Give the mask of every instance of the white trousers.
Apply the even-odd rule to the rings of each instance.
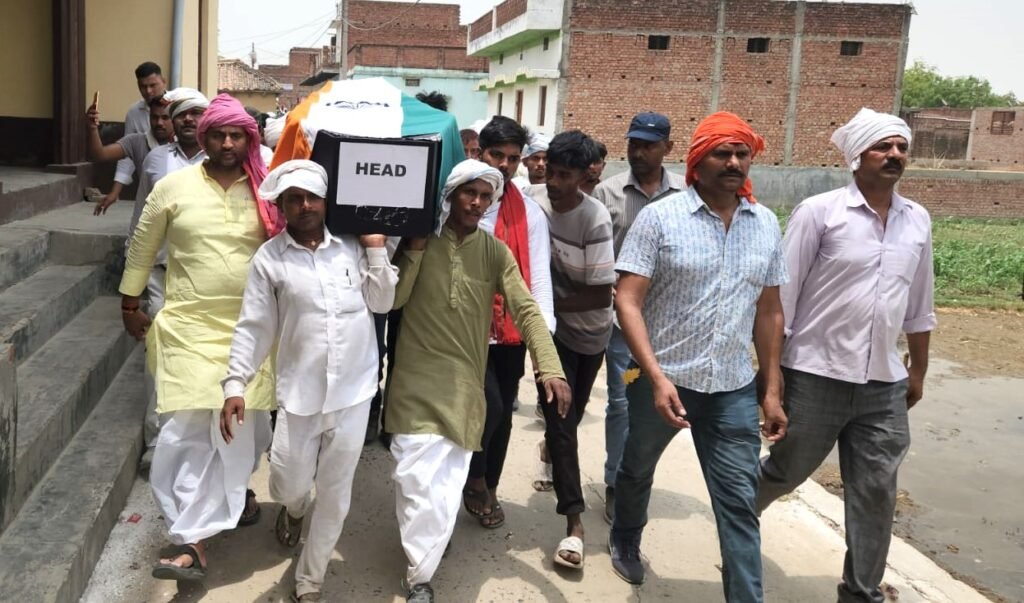
[[[432,581],[453,532],[472,453],[440,435],[430,434],[397,434],[392,437],[391,451],[397,463],[393,476],[396,486],[396,511],[403,547],[409,562],[406,579],[409,586]]]
[[[316,486],[316,497],[306,541],[296,567],[296,592],[299,597],[310,592],[320,592],[330,558],[341,534],[350,506],[353,480],[362,449],[371,404],[369,399],[351,407],[328,413],[300,417],[279,408],[270,457],[270,494],[273,500],[285,506],[292,517],[303,517],[311,505],[311,489]]]
[[[144,370],[144,387],[147,393],[147,406],[144,427],[144,435],[145,443],[148,448],[153,448],[156,444],[160,428],[159,416],[157,412],[157,397],[155,380],[147,365]],[[159,264],[152,268],[147,285],[148,300],[147,314],[152,321],[156,315],[163,307],[165,302],[165,283],[166,269],[165,265]]]
[[[271,438],[269,411],[246,411],[244,425],[233,424],[234,440],[226,444],[219,431],[219,412],[210,410],[184,410],[164,414],[150,470],[150,482],[154,497],[164,516],[170,540],[177,545],[195,543],[236,527],[245,506],[248,482]]]

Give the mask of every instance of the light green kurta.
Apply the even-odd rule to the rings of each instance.
[[[515,323],[538,364],[543,380],[564,376],[557,353],[540,310],[522,279],[514,257],[505,244],[479,229],[458,243],[452,230],[444,226],[441,236],[430,236],[424,251],[404,251],[399,260],[399,281],[396,291],[395,308],[404,307],[395,359],[395,367],[388,386],[386,410],[386,426],[394,434],[439,434],[468,450],[480,450],[486,412],[484,384],[493,299],[496,293],[502,293]]]
[[[157,386],[158,412],[201,409],[221,409],[224,396],[219,382],[225,375],[232,336],[238,317],[251,259],[266,237],[247,179],[242,177],[226,190],[206,174],[203,164],[178,170],[162,179],[149,196],[131,241],[120,289],[121,294],[137,296],[144,291],[156,254],[166,242],[168,257],[165,288],[165,306],[157,315],[147,335],[147,361]],[[246,409],[269,410],[275,406],[273,373],[266,362],[246,389]]]

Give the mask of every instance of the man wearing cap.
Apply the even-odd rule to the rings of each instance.
[[[514,324],[537,363],[548,403],[565,410],[572,401],[546,322],[524,282],[515,257],[504,243],[477,228],[485,209],[502,195],[503,177],[498,170],[480,161],[466,160],[454,167],[444,187],[440,233],[408,242],[398,259],[400,277],[395,296],[395,307],[404,307],[402,327],[397,340],[396,366],[387,389],[386,424],[393,434],[391,448],[395,461],[396,508],[403,547],[409,562],[406,575],[407,599],[418,603],[433,603],[434,595],[430,582],[439,565],[453,531],[473,450],[479,450],[487,412],[484,384],[495,294],[501,294]]]
[[[324,225],[328,179],[324,168],[309,160],[290,160],[270,172],[258,191],[262,198],[277,201],[286,218],[287,228],[260,248],[253,258],[233,339],[226,378],[222,382],[225,400],[219,425],[226,442],[232,442],[232,417],[245,418],[244,389],[275,347],[276,392],[279,408],[270,460],[270,494],[282,506],[276,525],[277,538],[286,548],[298,545],[304,516],[312,508],[308,538],[296,565],[294,601],[319,601],[326,569],[349,509],[354,475],[361,451],[371,401],[377,390],[376,337],[372,312],[386,312],[391,308],[398,276],[388,257],[384,235],[332,235]],[[310,494],[316,484],[315,505]]]
[[[772,441],[784,436],[786,420],[781,407],[781,374],[779,370],[783,322],[779,288],[786,280],[780,229],[775,214],[755,201],[747,174],[753,157],[764,149],[764,140],[739,116],[721,111],[706,118],[695,129],[687,156],[687,189],[642,208],[627,236],[616,264],[620,277],[615,301],[620,324],[635,363],[626,373],[629,431],[616,481],[615,511],[609,544],[614,572],[632,584],[643,583],[645,573],[639,549],[657,461],[675,435],[689,427],[709,493],[719,536],[725,599],[730,602],[759,602],[763,600],[759,521],[755,509],[759,449],[758,394],[749,349],[752,340],[759,360],[758,378],[765,390],[760,402],[765,416],[762,432]]]
[[[612,221],[614,250],[617,257],[627,233],[642,208],[649,204],[686,188],[684,177],[663,168],[663,162],[673,148],[670,123],[667,117],[658,113],[644,112],[636,115],[631,122],[627,135],[627,152],[630,168],[598,184],[592,194],[608,208]],[[607,400],[605,423],[606,459],[604,469],[604,480],[606,485],[605,518],[610,524],[614,511],[615,481],[628,429],[628,406],[623,375],[629,363],[629,350],[618,324],[615,323],[606,351],[606,370]]]
[[[782,360],[785,382],[785,407],[791,426],[785,439],[774,444],[761,463],[758,511],[805,481],[838,443],[845,504],[847,553],[837,599],[842,602],[881,602],[885,599],[879,588],[886,562],[897,495],[897,471],[910,445],[908,410],[921,399],[928,362],[930,331],[934,329],[931,217],[922,206],[894,192],[906,165],[912,133],[904,121],[895,116],[864,109],[831,136],[854,174],[851,185],[807,199],[796,207],[788,223],[784,244],[786,260],[792,279],[782,289],[786,337]],[[909,349],[909,368],[900,361],[896,340],[905,332]]]

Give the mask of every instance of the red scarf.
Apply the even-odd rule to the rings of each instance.
[[[531,286],[528,228],[525,202],[517,186],[507,180],[505,187],[495,226],[494,236],[507,245],[513,254],[527,288]],[[515,345],[522,343],[522,338],[506,308],[503,296],[496,293],[493,305],[491,334],[498,344]]]

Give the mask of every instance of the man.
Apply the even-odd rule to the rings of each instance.
[[[853,172],[851,185],[804,200],[789,219],[784,245],[791,281],[782,290],[787,336],[782,358],[785,381],[785,409],[791,425],[785,439],[773,445],[761,464],[758,511],[799,485],[820,465],[837,441],[845,502],[847,551],[837,599],[842,602],[882,602],[885,598],[879,588],[885,568],[897,495],[897,470],[910,445],[908,410],[921,399],[928,362],[930,331],[935,328],[931,224],[927,210],[894,191],[907,163],[911,131],[900,118],[864,109],[831,136]],[[896,352],[900,331],[906,333],[910,356],[909,373]]]
[[[166,104],[161,96],[150,100],[148,113],[149,127],[145,132],[137,132],[125,135],[115,143],[103,145],[99,134],[100,114],[95,103],[89,106],[86,114],[87,132],[87,155],[90,160],[103,162],[110,161],[130,160],[136,173],[141,173],[142,163],[152,148],[168,143],[173,137],[173,130]],[[108,201],[106,197],[94,207],[94,215],[104,215],[107,209],[117,198]]]
[[[547,150],[550,143],[550,138],[542,133],[534,132],[529,135],[528,142],[522,152],[522,162],[527,172],[527,177],[517,176],[512,180],[521,189],[531,185],[541,184],[545,183]]]
[[[500,172],[504,182],[500,200],[486,207],[478,227],[507,245],[516,261],[521,276],[540,309],[549,333],[555,330],[550,264],[550,239],[546,217],[536,202],[526,196],[508,179],[518,167],[520,153],[527,136],[525,129],[507,117],[496,116],[481,131],[479,138],[483,161]],[[504,524],[505,516],[497,496],[497,490],[503,469],[511,434],[512,418],[520,381],[525,371],[526,347],[501,296],[496,296],[493,305],[485,379],[486,419],[479,451],[474,453],[470,464],[469,475],[463,494],[465,508],[486,528],[495,529]]]
[[[643,207],[628,233],[615,268],[620,275],[616,293],[617,318],[639,371],[628,371],[629,431],[616,483],[615,510],[609,544],[614,571],[625,580],[636,585],[645,579],[639,548],[657,462],[674,436],[682,429],[691,428],[694,446],[710,495],[719,535],[725,599],[730,603],[763,601],[759,524],[755,506],[760,439],[758,433],[758,400],[749,348],[752,337],[765,394],[760,402],[765,418],[762,431],[770,441],[784,436],[786,421],[780,402],[781,378],[779,367],[783,321],[779,288],[786,280],[779,225],[774,213],[755,202],[747,175],[752,159],[765,148],[763,139],[735,114],[720,112],[707,117],[695,129],[687,156],[687,190]]]
[[[552,248],[551,269],[557,325],[555,343],[561,364],[573,393],[573,404],[565,414],[539,402],[544,410],[546,455],[551,461],[558,514],[566,516],[566,536],[557,547],[554,559],[557,564],[582,570],[584,530],[581,517],[586,508],[581,483],[578,451],[577,428],[583,418],[592,387],[601,366],[612,326],[612,286],[615,281],[611,219],[606,208],[598,201],[579,190],[598,154],[595,142],[577,129],[555,135],[547,149],[546,184],[528,187],[525,192],[535,198],[547,216]]]
[[[470,159],[480,159],[480,146],[478,140],[478,133],[474,130],[470,128],[460,130],[460,137],[463,145],[465,158]]]
[[[485,418],[484,383],[488,333],[492,320],[495,294],[501,293],[515,324],[537,362],[549,403],[565,412],[572,400],[541,312],[525,285],[509,247],[477,228],[486,207],[501,196],[503,180],[497,169],[469,159],[455,166],[443,189],[442,231],[425,239],[413,239],[400,254],[395,307],[404,307],[403,324],[398,337],[395,371],[388,386],[386,410],[388,428],[393,434],[391,450],[395,458],[396,508],[403,546],[410,563],[407,572],[408,602],[429,603],[435,599],[430,583],[452,534],[460,501],[459,493],[466,481],[472,451],[479,449]]]
[[[608,208],[612,221],[615,254],[618,258],[624,240],[638,213],[647,205],[685,189],[686,185],[684,178],[663,168],[663,163],[674,147],[671,136],[671,124],[666,116],[656,113],[645,112],[635,115],[626,134],[629,169],[600,183],[594,190],[594,196]],[[630,362],[629,350],[619,325],[614,323],[606,354],[607,404],[605,414],[605,438],[606,458],[603,477],[606,485],[605,518],[610,524],[614,512],[615,482],[629,425],[626,389],[623,376]]]
[[[606,145],[599,141],[594,140],[598,154],[598,159],[592,164],[588,170],[587,177],[584,182],[580,187],[581,192],[588,195],[593,195],[596,188],[600,182],[603,171],[606,166],[607,149]]]
[[[256,191],[267,171],[259,156],[257,126],[234,98],[222,93],[212,102],[198,125],[197,136],[209,157],[203,164],[180,170],[162,179],[148,198],[131,243],[121,284],[123,318],[126,330],[138,339],[146,338],[148,365],[155,376],[161,425],[150,473],[151,488],[167,524],[170,540],[179,547],[153,568],[154,578],[195,581],[205,577],[207,563],[202,541],[224,530],[259,521],[259,507],[246,485],[261,453],[267,449],[270,436],[268,411],[274,403],[273,376],[267,366],[260,369],[247,389],[248,421],[237,423],[231,447],[218,435],[219,413],[224,401],[219,382],[226,371],[230,340],[239,312],[249,264],[258,246],[284,228],[278,208],[257,198]],[[166,305],[151,322],[140,308],[140,298],[157,255],[166,242],[168,258]]]
[[[384,235],[334,236],[324,226],[328,177],[322,166],[307,160],[286,161],[269,173],[259,190],[260,198],[277,201],[286,218],[287,228],[260,248],[252,261],[223,386],[225,402],[221,414],[221,432],[226,442],[232,441],[232,417],[245,418],[244,389],[275,347],[278,414],[271,453],[270,493],[283,506],[276,522],[276,535],[282,546],[297,546],[305,514],[312,507],[309,533],[296,567],[294,601],[318,601],[331,555],[341,533],[351,502],[352,484],[361,449],[371,398],[375,395],[377,360],[373,312],[386,312],[392,306],[398,273],[388,258]],[[310,494],[315,483],[317,495],[313,506]]]
[[[148,115],[149,105],[154,99],[162,98],[166,90],[166,82],[162,74],[160,66],[152,62],[144,62],[137,67],[134,72],[137,82],[137,86],[142,99],[131,106],[127,111],[124,122],[124,135],[149,132],[150,124]],[[130,185],[133,181],[133,176],[137,170],[136,166],[128,159],[123,159],[118,162],[111,190],[101,203],[101,212],[117,201],[124,187]],[[151,149],[158,145],[151,144]]]

